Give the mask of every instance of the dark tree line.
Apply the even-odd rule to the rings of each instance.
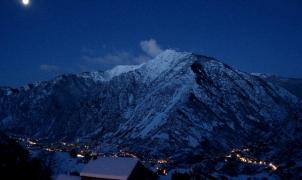
[[[0,132],[0,179],[20,179],[43,180],[51,180],[51,172],[50,168],[44,165],[41,160],[33,158],[33,159],[29,157],[29,152],[13,140],[8,138],[7,136]]]

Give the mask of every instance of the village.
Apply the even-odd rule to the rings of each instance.
[[[95,160],[99,161],[103,158],[113,158],[112,161],[119,161],[123,162],[123,159],[118,158],[127,158],[124,160],[128,161],[132,159],[133,161],[148,165],[147,168],[151,169],[156,174],[162,176],[168,175],[168,170],[172,168],[173,162],[169,159],[150,159],[134,153],[120,150],[120,151],[112,153],[106,153],[98,152],[88,145],[79,143],[70,143],[64,142],[50,143],[44,139],[34,139],[29,137],[25,137],[13,135],[9,136],[14,139],[19,143],[22,144],[25,148],[31,152],[34,151],[44,151],[49,153],[64,152],[68,153],[72,158],[76,158],[80,159],[82,163],[90,165],[91,160]],[[274,163],[262,160],[258,160],[254,158],[245,155],[251,150],[248,148],[243,148],[241,149],[234,149],[228,154],[224,156],[226,162],[231,159],[235,159],[244,164],[251,164],[266,167],[273,171],[277,170],[277,166]]]
[[[59,142],[55,143],[50,143],[45,139],[35,139],[28,137],[14,135],[10,133],[10,138],[14,139],[20,144],[24,146],[29,152],[39,151],[43,151],[49,153],[64,152],[68,153],[72,158],[76,158],[80,159],[82,163],[87,164],[92,160],[98,160],[104,158],[112,158],[113,161],[120,160],[123,164],[123,160],[129,161],[129,159],[134,161],[138,163],[147,164],[150,169],[157,175],[164,176],[168,175],[168,169],[172,162],[170,160],[160,159],[155,159],[145,158],[137,155],[133,153],[120,150],[120,151],[112,153],[107,153],[97,152],[93,150],[90,146],[84,144],[76,143]]]

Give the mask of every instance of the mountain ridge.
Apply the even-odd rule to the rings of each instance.
[[[29,88],[20,89],[16,92],[8,93],[4,89],[0,94],[0,128],[8,132],[17,133],[37,138],[48,138],[51,142],[56,141],[80,142],[89,144],[99,151],[104,152],[111,152],[123,150],[137,153],[152,158],[171,158],[177,166],[197,155],[205,157],[227,153],[233,149],[259,143],[266,140],[272,146],[278,144],[293,142],[301,136],[299,132],[302,118],[301,99],[280,86],[269,81],[264,78],[240,71],[210,57],[168,50],[149,62],[136,66],[122,66],[106,72],[84,73],[76,75],[63,75],[51,81],[43,82]],[[265,156],[277,160],[276,153],[272,151]],[[282,147],[278,145],[278,150]]]

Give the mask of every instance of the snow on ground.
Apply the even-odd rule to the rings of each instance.
[[[103,157],[98,159],[90,161],[83,169],[81,173],[80,172],[81,176],[94,177],[102,178],[115,179],[126,179],[130,176],[132,171],[138,162],[138,159],[131,158],[117,157]]]
[[[14,93],[10,90],[7,90],[6,96],[9,96],[13,94]]]
[[[140,68],[143,64],[139,65],[121,65],[117,66],[110,70],[106,71],[105,72],[105,78],[106,80],[110,80],[114,77],[121,75],[121,74],[136,70],[136,69]]]
[[[93,71],[95,72],[90,72],[82,73],[76,76],[81,77],[87,79],[91,79],[96,82],[99,82],[104,81],[103,72],[97,71]]]
[[[144,81],[151,81],[155,79],[162,73],[174,66],[182,59],[186,57],[192,53],[180,52],[178,52],[174,50],[168,49],[170,50],[166,50],[157,56],[153,59],[149,61],[142,67],[145,74],[145,78]]]
[[[110,81],[111,79],[124,73],[125,73],[136,70],[136,69],[140,68],[143,64],[139,65],[119,65],[115,67],[114,68],[103,72],[103,71],[86,72],[84,73],[79,74],[78,77],[86,78],[87,79],[91,79],[95,81],[96,82]]]
[[[277,176],[268,174],[269,173],[262,172],[264,173],[255,174],[251,176],[249,175],[241,175],[234,177],[227,177],[231,180],[240,180],[253,179],[257,180],[260,179],[258,180],[265,179],[280,179]]]
[[[171,180],[172,178],[172,176],[175,172],[180,173],[189,173],[192,171],[189,169],[184,169],[178,168],[176,169],[170,170],[166,176],[161,175],[160,177],[159,175],[159,180]]]
[[[63,174],[68,174],[72,172],[80,172],[84,166],[86,164],[82,163],[81,159],[77,158],[72,158],[68,153],[64,152],[57,152],[50,155],[50,159],[53,173],[53,179],[56,179],[58,175]]]
[[[0,125],[4,126],[2,127],[6,127],[9,126],[12,122],[13,124],[13,120],[12,116],[8,116],[4,118],[0,123]]]
[[[175,65],[179,62],[179,60],[184,58],[191,54],[191,53],[182,52],[178,52],[174,50],[168,49],[170,50],[166,50],[153,59],[147,62],[148,63],[143,63],[139,65],[119,65],[109,70],[103,71],[87,72],[79,74],[78,76],[83,78],[92,79],[96,82],[109,81],[113,78],[120,75],[124,73],[127,73],[142,68],[142,72],[144,73],[145,79],[145,80],[149,80],[151,81],[155,79],[159,75],[163,72]]]

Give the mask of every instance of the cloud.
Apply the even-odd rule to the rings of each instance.
[[[146,61],[147,57],[143,55],[136,56],[131,53],[123,51],[119,51],[119,52],[110,53],[103,56],[94,57],[88,56],[83,56],[83,58],[86,62],[91,63],[109,65],[121,65],[134,64],[138,64],[142,63]]]
[[[140,46],[143,51],[148,55],[152,57],[154,57],[161,53],[163,51],[157,43],[157,41],[153,39],[149,39],[151,40],[145,40],[140,42]]]
[[[110,69],[118,65],[135,65],[144,63],[148,61],[156,56],[162,52],[163,50],[157,42],[156,40],[151,38],[152,39],[140,41],[138,44],[140,48],[141,52],[134,53],[133,51],[117,50],[104,54],[100,54],[100,51],[97,49],[91,49],[84,46],[81,50],[82,55],[81,60],[71,64],[67,67],[59,66],[52,64],[41,64],[38,69],[42,72],[51,74],[56,75],[63,73],[77,73],[87,71],[92,71],[105,70]],[[103,51],[109,51],[106,49],[106,45],[102,45]]]
[[[140,64],[145,62],[149,60],[150,58],[144,54],[136,55],[132,53],[124,51],[117,51],[115,52],[106,54],[102,56],[93,56],[85,55],[81,58],[85,61],[80,65],[80,67],[82,71],[99,70],[103,70],[111,68],[117,65],[129,65]]]
[[[45,72],[52,73],[57,73],[61,70],[60,69],[58,66],[49,64],[41,64],[39,67],[40,70]]]
[[[83,49],[83,53],[84,55],[82,57],[83,61],[79,66],[81,71],[103,70],[112,68],[117,65],[132,65],[144,63],[153,58],[159,54],[163,51],[154,39],[149,39],[151,40],[145,40],[140,42],[139,44],[142,51],[141,53],[135,53],[128,51],[116,51],[99,56],[95,55],[95,50]]]

